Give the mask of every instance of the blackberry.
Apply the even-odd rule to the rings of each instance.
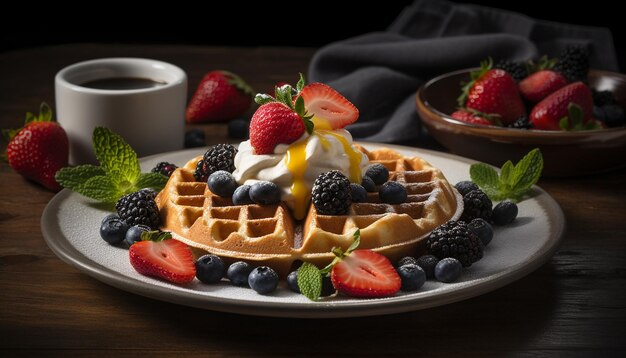
[[[587,49],[582,46],[568,46],[560,54],[558,62],[554,68],[555,71],[561,73],[567,78],[569,82],[583,81],[585,82],[587,78],[587,74],[589,70],[589,55]]]
[[[467,224],[463,221],[449,221],[432,231],[427,238],[426,243],[426,248],[429,253],[440,259],[449,258],[454,258],[460,261],[462,265],[466,267],[470,266],[475,262],[481,259],[483,255],[483,246],[481,241],[475,233],[468,228]]]
[[[607,105],[612,105],[617,104],[617,102],[614,96],[613,92],[607,90],[603,91],[598,91],[594,89],[592,89],[592,93],[593,101],[594,105],[600,107]]]
[[[159,173],[169,178],[174,171],[174,170],[178,168],[176,165],[168,162],[160,162],[150,171],[154,173]]]
[[[351,193],[350,182],[346,176],[337,170],[334,170],[329,172],[320,174],[316,179],[312,191],[312,200],[318,212],[324,215],[342,215],[346,214],[351,203]]]
[[[455,187],[459,193],[463,196],[474,190],[479,190],[479,187],[473,182],[468,180],[466,181],[461,181],[455,184]]]
[[[504,70],[511,75],[511,76],[517,83],[523,79],[528,76],[528,69],[525,63],[519,62],[515,62],[507,60],[500,60],[493,68]]]
[[[194,174],[195,179],[198,181],[206,181],[211,174],[217,171],[222,170],[232,173],[235,169],[234,162],[234,158],[237,153],[237,149],[233,146],[229,144],[217,144],[205,152],[203,159],[198,162]]]
[[[205,170],[209,176],[214,172],[221,170],[227,171],[231,174],[235,169],[234,162],[234,158],[237,153],[237,149],[233,146],[229,144],[218,144],[208,149],[203,158],[204,162]]]
[[[489,198],[483,191],[479,190],[473,190],[468,193],[464,195],[463,199],[464,205],[464,210],[462,215],[460,219],[464,221],[469,222],[476,218],[481,218],[487,221],[487,222],[491,222],[492,216],[492,202]]]
[[[523,115],[516,120],[509,126],[510,128],[525,129],[531,129],[533,126],[529,119],[527,115]]]
[[[154,229],[158,229],[160,222],[158,208],[154,199],[148,192],[141,190],[124,196],[117,202],[115,206],[119,216],[128,226],[132,226],[142,224]]]
[[[199,160],[196,166],[196,168],[193,174],[196,181],[202,182],[206,182],[208,179],[208,175],[205,170],[204,161],[205,160]]]

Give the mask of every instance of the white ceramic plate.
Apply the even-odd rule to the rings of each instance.
[[[181,286],[140,275],[130,266],[127,250],[106,244],[99,236],[99,227],[102,219],[108,212],[97,203],[68,190],[63,190],[50,201],[42,216],[42,231],[47,244],[58,257],[94,278],[121,289],[156,299],[200,308],[244,314],[269,316],[322,318],[377,315],[422,309],[442,305],[476,296],[499,288],[528,274],[550,259],[557,247],[565,228],[564,216],[558,204],[542,189],[534,187],[529,198],[519,204],[519,216],[512,225],[495,228],[495,237],[485,250],[484,258],[470,267],[465,269],[459,281],[450,285],[428,280],[419,291],[412,293],[400,293],[394,297],[379,299],[355,299],[344,297],[335,297],[317,302],[310,301],[303,296],[289,291],[284,281],[271,295],[260,295],[248,288],[235,287],[224,281],[216,285],[206,285],[194,280],[190,285]],[[471,160],[448,154],[412,148],[386,145],[408,156],[419,155],[441,169],[451,183],[468,179]],[[202,153],[203,149],[192,149],[142,158],[141,163],[143,171],[148,171],[159,161],[166,161],[181,165],[194,156]],[[365,148],[374,149],[383,145],[364,143]]]

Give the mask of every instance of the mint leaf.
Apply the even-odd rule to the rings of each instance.
[[[302,294],[311,300],[314,301],[318,300],[321,294],[322,286],[322,275],[317,267],[310,263],[306,262],[298,269],[297,280],[298,286]]]
[[[80,165],[82,166],[70,167],[66,167],[59,170],[55,175],[55,179],[62,187],[75,191],[89,179],[96,176],[104,176],[105,172],[101,167],[92,165]]]
[[[507,161],[502,167],[500,177],[494,169],[487,165],[482,163],[474,164],[470,167],[470,174],[472,181],[478,185],[492,200],[497,201],[508,199],[515,201],[519,201],[526,192],[537,182],[541,175],[543,168],[543,159],[540,150],[537,148],[531,151],[525,156],[514,166],[511,161]]]
[[[135,191],[145,188],[151,188],[160,191],[164,187],[167,182],[169,178],[159,173],[141,173],[138,180],[135,184]]]
[[[114,182],[107,176],[94,176],[73,190],[87,197],[100,201],[110,203],[114,203],[121,197],[122,193],[119,192]]]
[[[490,166],[486,164],[482,163],[471,164],[470,171],[470,176],[473,182],[475,183],[490,197],[497,195],[500,189],[500,182],[498,177],[498,173]]]
[[[119,182],[135,183],[141,172],[137,156],[133,149],[124,141],[122,137],[106,128],[102,127],[98,127],[94,129],[93,138],[93,144],[95,153],[98,160],[105,173],[109,176],[115,175]]]
[[[525,156],[515,167],[511,183],[511,190],[517,193],[523,193],[532,187],[538,180],[541,174],[543,167],[543,160],[542,155],[539,149],[535,148]]]

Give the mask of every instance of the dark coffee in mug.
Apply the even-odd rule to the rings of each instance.
[[[158,87],[166,84],[166,82],[144,78],[124,77],[114,77],[112,78],[108,78],[89,81],[81,84],[82,87],[105,90],[125,90],[142,89]]]

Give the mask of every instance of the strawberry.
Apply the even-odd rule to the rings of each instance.
[[[567,85],[568,81],[562,74],[551,70],[542,70],[532,74],[519,82],[519,89],[523,97],[535,104],[557,90]]]
[[[472,124],[483,125],[493,125],[492,120],[489,120],[487,116],[483,114],[477,113],[462,109],[461,109],[451,114],[451,117],[460,121]]]
[[[52,121],[52,111],[46,103],[42,103],[38,117],[29,112],[26,116],[25,126],[20,129],[3,131],[9,141],[7,146],[6,155],[9,165],[18,173],[29,179],[39,183],[50,190],[58,191],[62,188],[56,181],[54,177],[58,170],[68,165],[69,148],[67,135],[63,128],[57,123]]]
[[[562,129],[561,121],[564,117],[568,117],[570,110],[570,103],[575,104],[581,108],[582,112],[582,124],[586,123],[591,119],[593,107],[593,101],[590,89],[583,82],[575,82],[564,87],[551,94],[536,105],[533,109],[530,116],[530,120],[535,129],[548,130],[558,130]]]
[[[329,122],[329,126],[333,129],[340,129],[356,121],[359,115],[358,109],[348,100],[332,88],[322,83],[312,83],[307,85],[301,90],[300,95],[304,100],[306,110],[315,117],[322,118]]]
[[[269,154],[273,152],[277,144],[289,144],[295,141],[303,135],[305,131],[305,126],[301,117],[295,112],[284,104],[277,102],[270,102],[260,106],[254,114],[251,120],[250,127],[250,140],[256,154]]]
[[[300,80],[297,85],[297,90],[288,84],[275,87],[275,97],[265,94],[257,94],[255,100],[260,106],[256,111],[251,119],[249,132],[251,144],[256,154],[272,154],[277,144],[289,144],[294,142],[302,136],[305,132],[312,133],[313,129],[312,116],[306,112],[305,106],[303,98],[299,96],[293,99],[294,92],[298,94],[300,90],[304,87],[304,79],[301,74]]]
[[[339,261],[332,267],[331,274],[331,279],[334,286],[337,290],[349,296],[356,297],[366,297],[370,298],[391,296],[398,292],[401,286],[401,280],[390,261],[384,256],[373,251],[365,249],[359,250],[355,250],[347,254],[343,254]]]
[[[471,81],[464,85],[462,94],[458,99],[459,106],[485,113],[492,115],[497,114],[504,125],[511,124],[518,118],[525,114],[525,108],[520,96],[517,86],[514,80],[506,71],[499,69],[492,69],[492,62],[490,58],[488,61],[481,63],[481,68],[477,71],[471,73]]]
[[[253,92],[249,85],[243,81],[240,77],[232,73],[225,71],[213,71],[206,74],[200,82],[186,110],[186,122],[193,123],[209,121],[224,121],[232,119],[245,113],[250,106],[253,96]]]
[[[143,275],[161,278],[174,283],[187,283],[192,281],[196,274],[195,266],[191,249],[185,244],[179,241],[166,238],[170,235],[165,234],[165,240],[162,232],[157,237],[156,241],[147,240],[134,243],[129,250],[130,263],[136,271]]]

